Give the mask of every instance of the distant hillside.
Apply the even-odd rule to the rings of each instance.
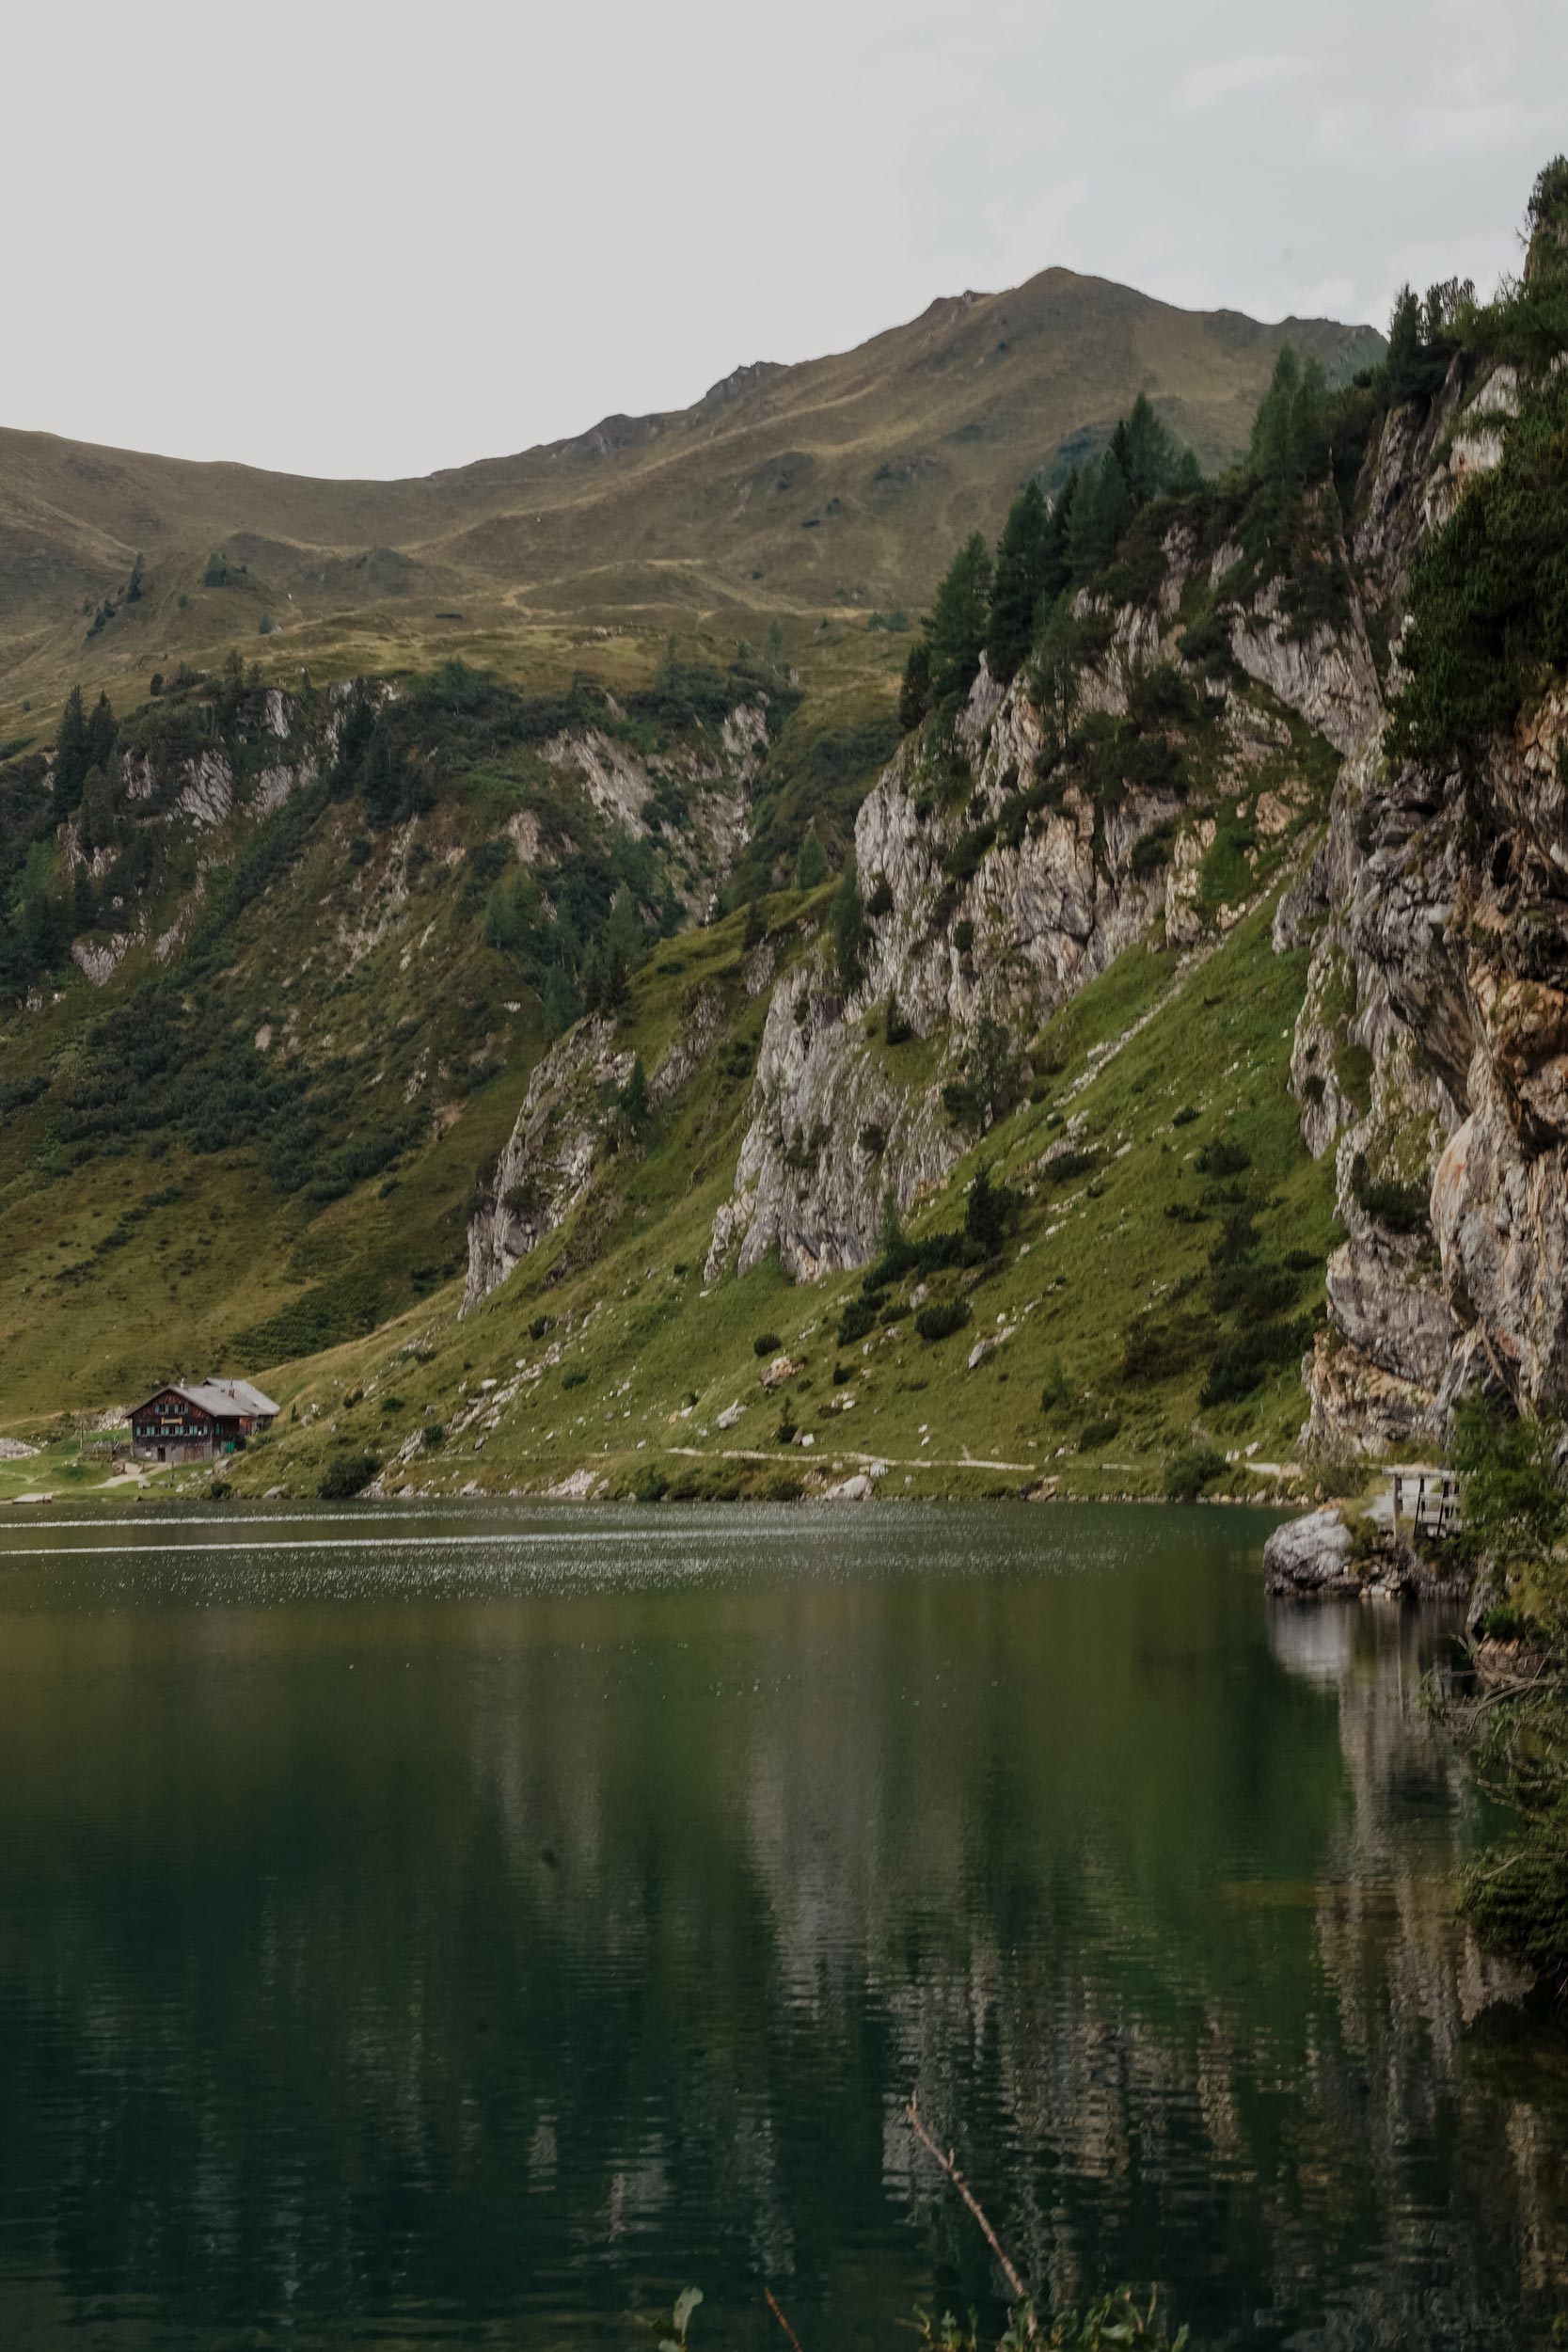
[[[1380,356],[1383,340],[1370,327],[1185,312],[1122,287],[1054,269],[1006,294],[953,296],[854,351],[795,366],[741,366],[689,411],[640,419],[610,417],[577,438],[415,481],[330,482],[111,451],[33,433],[0,431],[0,704],[9,734],[24,699],[53,706],[64,682],[122,684],[245,642],[279,676],[310,660],[320,673],[404,664],[455,650],[510,671],[568,670],[596,644],[595,668],[614,672],[602,632],[659,639],[670,627],[761,637],[771,622],[918,608],[965,532],[995,530],[1021,481],[1098,447],[1140,388],[1210,469],[1239,451],[1281,342],[1320,356],[1333,382]],[[138,596],[127,597],[137,553],[145,560]]]

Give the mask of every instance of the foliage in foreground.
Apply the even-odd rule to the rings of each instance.
[[[1016,2307],[997,2342],[997,2352],[1026,2352],[1026,2347],[1070,2347],[1072,2352],[1109,2352],[1109,2347],[1146,2346],[1152,2352],[1184,2352],[1190,2331],[1184,2325],[1173,2338],[1166,2333],[1153,2296],[1145,2306],[1126,2288],[1105,2294],[1080,2309],[1050,2315],[1038,2314],[1029,2300]],[[976,2314],[972,2309],[962,2323],[947,2312],[938,2320],[922,2309],[916,2314],[917,2342],[930,2352],[980,2352],[984,2338]]]
[[[1563,1668],[1568,1657],[1568,1566],[1560,1549],[1568,1531],[1568,1496],[1559,1460],[1564,1435],[1562,1426],[1514,1418],[1479,1395],[1465,1401],[1457,1417],[1452,1457],[1464,1482],[1465,1545],[1489,1570],[1500,1593],[1478,1629],[1494,1642],[1514,1643],[1517,1673],[1471,1721],[1476,1773],[1483,1788],[1519,1815],[1524,1827],[1506,1851],[1486,1851],[1466,1878],[1464,1912],[1486,1946],[1521,1963],[1560,1995],[1568,1994],[1568,1708]]]

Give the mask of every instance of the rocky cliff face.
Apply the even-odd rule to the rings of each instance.
[[[1311,1430],[1322,1441],[1391,1445],[1440,1437],[1463,1388],[1485,1376],[1528,1406],[1568,1393],[1568,866],[1563,762],[1568,699],[1555,689],[1488,746],[1480,792],[1461,775],[1384,756],[1382,694],[1361,707],[1308,891],[1281,914],[1288,931],[1321,915],[1291,1066],[1308,1148],[1335,1152],[1338,1204],[1348,1235],[1328,1267],[1330,1326],[1310,1364]],[[1386,418],[1358,490],[1353,551],[1367,610],[1397,649],[1411,561],[1428,533],[1450,516],[1469,479],[1497,463],[1518,389],[1513,369],[1457,359],[1430,412],[1400,407]]]
[[[1110,792],[1092,792],[1081,777],[1040,783],[1048,723],[1022,675],[1004,693],[983,666],[950,739],[938,726],[908,739],[859,811],[854,849],[868,926],[860,978],[846,993],[827,943],[781,986],[770,1008],[734,1193],[717,1216],[706,1266],[710,1280],[731,1263],[742,1273],[776,1246],[785,1269],[800,1279],[867,1262],[888,1192],[904,1207],[942,1181],[973,1138],[943,1109],[943,1085],[961,1077],[987,1028],[1022,1048],[1046,1017],[1141,937],[1186,949],[1240,917],[1250,892],[1216,908],[1203,895],[1219,810],[1244,816],[1252,842],[1242,873],[1282,852],[1307,818],[1310,788],[1291,764],[1292,737],[1277,692],[1306,668],[1309,716],[1343,714],[1375,701],[1375,676],[1363,632],[1299,648],[1267,600],[1235,617],[1242,668],[1269,691],[1210,678],[1181,657],[1181,608],[1196,562],[1191,532],[1179,525],[1164,541],[1161,580],[1147,603],[1119,606],[1081,596],[1079,620],[1093,622],[1100,649],[1076,665],[1069,692],[1076,711],[1109,722],[1126,721],[1141,682],[1160,664],[1191,679],[1194,708],[1165,734],[1207,745],[1201,775],[1164,787],[1118,773]]]
[[[862,977],[846,994],[827,943],[778,987],[769,1009],[734,1194],[718,1215],[707,1263],[710,1279],[732,1261],[742,1273],[777,1245],[784,1266],[798,1279],[864,1263],[872,1253],[884,1195],[905,1206],[943,1179],[969,1142],[942,1109],[942,1083],[958,1075],[983,1021],[1021,1037],[1148,928],[1164,901],[1164,874],[1133,877],[1131,855],[1139,839],[1180,812],[1174,797],[1132,789],[1097,836],[1096,809],[1077,787],[1005,832],[1009,806],[1035,772],[1042,719],[1021,682],[1003,694],[983,667],[959,722],[953,767],[941,774],[931,745],[911,737],[863,803],[856,825],[856,859],[868,915]]]
[[[515,1124],[489,1182],[469,1210],[468,1265],[462,1312],[467,1315],[512,1274],[515,1266],[591,1195],[603,1166],[607,1128],[614,1114],[612,1098],[630,1080],[635,1056],[616,1046],[613,1020],[601,1014],[578,1023],[554,1044],[534,1071]],[[719,989],[702,990],[647,1082],[648,1102],[656,1110],[679,1094],[709,1057],[721,1034],[724,1003]]]

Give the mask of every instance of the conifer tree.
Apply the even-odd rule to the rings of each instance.
[[[68,695],[57,729],[53,781],[55,819],[62,819],[72,814],[78,806],[89,762],[87,755],[87,725],[81,688],[74,685]]]
[[[928,640],[923,633],[911,645],[906,660],[900,690],[898,714],[900,728],[907,733],[918,726],[929,708],[931,697],[931,651]]]
[[[1132,505],[1137,508],[1164,494],[1170,486],[1176,464],[1174,444],[1145,393],[1139,391],[1126,422],[1123,450],[1117,453]]]
[[[976,531],[958,552],[939,589],[928,628],[933,698],[938,705],[963,698],[973,684],[982,658],[990,613],[992,560],[983,535]]]
[[[1397,403],[1410,398],[1419,387],[1421,326],[1419,302],[1408,282],[1401,289],[1395,300],[1389,325],[1387,356],[1385,363],[1390,400]]]
[[[855,854],[851,848],[832,901],[830,921],[831,940],[839,984],[846,996],[852,994],[863,977],[863,955],[866,933],[866,917],[859,886]]]
[[[82,840],[87,850],[93,850],[107,847],[114,836],[115,812],[112,787],[103,769],[95,765],[90,768],[85,780],[80,809]]]
[[[1037,610],[1050,583],[1053,559],[1051,516],[1038,482],[1031,480],[1013,502],[998,547],[986,644],[988,665],[1000,683],[1008,684],[1025,660],[1033,640]]]
[[[1203,485],[1202,470],[1196,453],[1190,446],[1182,450],[1175,467],[1170,486],[1174,496],[1180,498],[1190,497],[1200,491]]]
[[[628,1125],[634,1134],[641,1134],[647,1123],[651,1111],[646,1077],[640,1054],[635,1058],[621,1098],[622,1107]]]
[[[1072,579],[1082,584],[1111,561],[1127,514],[1128,497],[1125,473],[1114,449],[1107,449],[1099,468],[1085,470],[1075,486],[1069,530],[1069,556]]]
[[[1253,425],[1250,448],[1250,467],[1258,481],[1283,498],[1290,498],[1300,486],[1294,423],[1294,410],[1300,384],[1300,370],[1293,348],[1286,343],[1279,352],[1270,387],[1260,401]]]
[[[87,723],[85,743],[86,770],[96,766],[107,774],[113,758],[118,737],[118,725],[106,692],[102,691]]]

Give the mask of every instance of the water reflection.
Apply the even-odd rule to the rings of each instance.
[[[1450,1874],[1476,1838],[1475,1799],[1418,1695],[1444,1618],[1263,1602],[1253,1528],[1225,1513],[694,1515],[651,1574],[643,1521],[567,1519],[562,1547],[424,1560],[293,1554],[12,1565],[0,1609],[0,2343],[111,2346],[634,2341],[624,2313],[702,2281],[711,2343],[773,2340],[759,2287],[774,2282],[808,2344],[882,2344],[916,2299],[990,2296],[983,2249],[911,2154],[898,2115],[911,2087],[950,2135],[1021,2260],[1064,2296],[1109,2279],[1160,2280],[1206,2342],[1347,2344],[1528,2343],[1568,2297],[1568,2085],[1560,2048],[1495,2006],[1502,1986],[1451,1920]]]

